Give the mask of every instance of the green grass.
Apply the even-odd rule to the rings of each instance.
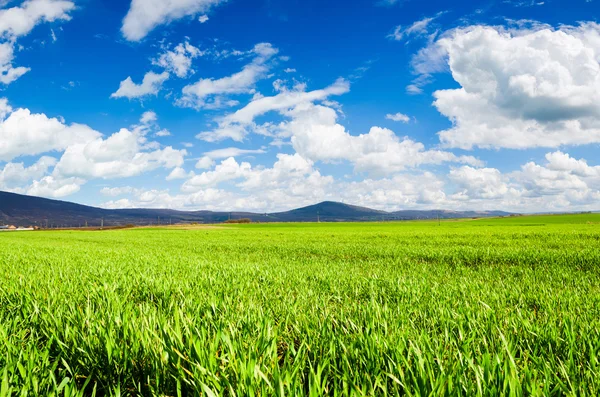
[[[600,228],[598,215],[573,215],[466,221],[353,224],[312,224],[240,225],[198,230],[144,229],[98,232],[56,231],[0,234],[0,396],[77,395],[257,396],[274,395],[482,395],[600,395]]]

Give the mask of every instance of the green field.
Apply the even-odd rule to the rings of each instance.
[[[485,395],[600,395],[600,215],[574,215],[462,221],[353,224],[313,224],[237,225],[208,229],[138,229],[96,232],[71,231],[6,233],[0,234],[0,396],[91,395],[241,396],[292,395]]]

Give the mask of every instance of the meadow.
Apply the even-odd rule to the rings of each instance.
[[[350,224],[254,224],[190,229],[175,228],[102,231],[52,231],[0,234],[0,396],[186,396],[397,395],[420,396],[495,396],[600,395],[600,214],[457,221]]]

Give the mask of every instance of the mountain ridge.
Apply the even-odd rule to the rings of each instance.
[[[248,218],[254,222],[339,222],[346,221],[351,222],[393,220],[440,219],[507,216],[513,213],[501,211],[460,211],[438,210],[405,210],[390,212],[337,202],[329,201],[281,212],[261,213],[238,211],[209,211],[205,210],[187,211],[168,209],[135,208],[131,209],[106,209],[60,200],[49,199],[0,191],[0,224],[11,224],[23,226],[58,227],[99,226],[120,226],[129,224],[138,225],[180,223],[220,223],[232,219]]]

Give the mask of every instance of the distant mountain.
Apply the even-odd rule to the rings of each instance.
[[[22,195],[0,191],[0,225],[7,224],[22,226],[58,227],[99,226],[103,223],[106,226],[112,226],[132,224],[137,225],[180,223],[220,223],[230,219],[248,218],[255,222],[317,222],[401,220],[465,218],[482,217],[507,216],[511,213],[497,211],[481,212],[469,211],[465,212],[436,210],[424,211],[409,210],[393,212],[386,212],[342,203],[326,201],[318,204],[283,212],[263,214],[244,212],[180,211],[165,209],[123,209],[111,210],[82,205],[69,202]]]
[[[358,221],[381,220],[383,216],[389,215],[387,212],[375,210],[368,208],[350,205],[337,202],[326,201],[318,204],[296,209],[290,211],[270,214],[270,217],[286,222],[292,222],[302,220],[319,221]]]

